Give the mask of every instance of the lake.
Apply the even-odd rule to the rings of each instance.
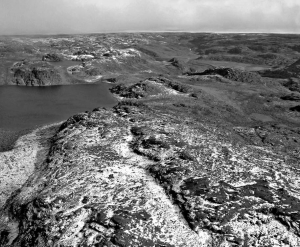
[[[0,86],[0,129],[5,130],[13,130],[15,131],[34,128],[42,125],[62,121],[77,113],[85,111],[90,111],[97,107],[113,107],[117,102],[116,100],[109,91],[110,84],[91,84],[37,87],[2,86]]]

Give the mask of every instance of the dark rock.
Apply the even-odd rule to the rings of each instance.
[[[190,97],[197,98],[195,99],[199,98],[199,95],[196,93],[192,93],[191,92]]]
[[[219,75],[227,79],[234,81],[249,83],[255,83],[253,84],[261,83],[261,78],[259,74],[254,72],[248,72],[236,69],[228,68],[218,68],[214,69],[208,69],[203,72],[199,73],[201,72],[191,73],[193,72],[187,72],[187,75],[191,76],[196,75]]]
[[[92,52],[90,52],[86,50],[80,50],[75,52],[72,54],[76,56],[77,55],[81,56],[79,55],[94,55],[92,56],[96,55]]]
[[[148,128],[143,126],[144,127],[140,126],[135,126],[131,128],[132,135],[133,134],[136,136],[140,136],[145,135],[150,132],[149,131],[149,129]]]
[[[296,105],[298,106],[291,107],[290,110],[293,111],[300,112],[300,105]]]
[[[242,54],[243,52],[243,48],[241,47],[235,47],[230,49],[229,48],[228,53],[233,54]]]
[[[265,77],[278,78],[282,78],[292,80],[289,78],[299,78],[300,76],[300,59],[290,65],[287,66],[282,69],[280,68],[281,69],[268,70],[260,72],[261,75]],[[289,89],[292,91],[297,91],[300,92],[299,89],[299,85],[293,85],[292,86],[291,82],[288,82],[288,86],[286,87],[290,87],[293,89]],[[296,90],[293,88],[296,86]]]
[[[85,204],[89,201],[89,197],[87,196],[86,196],[82,199],[82,203]]]
[[[146,93],[146,92],[148,89],[148,88],[147,84],[143,83],[138,83],[128,87],[122,84],[117,85],[110,89],[111,92],[120,95],[121,97],[130,98],[140,98],[145,97]]]
[[[109,53],[104,53],[103,56],[106,57],[110,57],[112,55]]]
[[[160,83],[165,86],[169,88],[171,88],[179,92],[186,93],[192,92],[193,91],[192,88],[187,85],[183,84],[179,82],[168,79],[164,77],[156,77],[154,78],[152,77],[147,80],[158,82],[156,83]]]
[[[86,75],[91,76],[97,76],[102,74],[100,69],[98,68],[89,68],[84,71]]]
[[[300,94],[293,94],[295,93],[288,95],[280,97],[282,100],[295,101],[300,101]]]
[[[13,76],[14,78],[13,82],[18,85],[35,86],[44,86],[61,84],[62,82],[61,76],[59,74],[54,68],[50,66],[46,63],[37,63],[33,62],[35,63],[24,63],[20,66],[13,66],[12,70],[14,74]]]
[[[291,91],[299,92],[300,94],[300,80],[293,78],[289,78],[288,81],[283,83],[282,85],[287,88]]]
[[[59,131],[61,131],[68,127],[69,125],[74,124],[82,120],[83,120],[87,119],[88,115],[89,114],[83,113],[79,114],[78,114],[71,117],[65,122],[60,126]]]
[[[58,62],[62,61],[61,57],[59,55],[52,53],[54,54],[47,54],[42,57],[42,60],[45,61],[54,62]]]
[[[9,238],[9,231],[5,230],[4,230],[0,232],[0,246],[4,246],[4,244],[8,242]]]
[[[117,78],[107,78],[106,81],[108,81],[110,83],[116,83],[117,82]]]
[[[170,60],[169,61],[172,65],[180,70],[183,70],[181,71],[185,70],[185,66],[180,62],[179,61],[177,58],[173,58]]]

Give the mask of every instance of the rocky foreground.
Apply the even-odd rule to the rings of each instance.
[[[63,123],[52,138],[44,137],[51,142],[49,150],[22,188],[12,194],[0,211],[0,246],[172,246],[300,246],[299,150],[299,129],[286,126],[257,122],[262,125],[251,125],[243,105],[233,103],[223,95],[205,87],[201,89],[160,77],[129,85],[117,85],[111,91],[120,99],[120,103],[112,109],[99,108],[73,116]],[[253,100],[251,110],[262,103],[257,100]],[[256,96],[251,90],[251,98],[263,96]],[[215,100],[211,95],[217,95],[219,99]],[[262,113],[251,116],[261,117]],[[208,103],[211,110],[206,108]]]

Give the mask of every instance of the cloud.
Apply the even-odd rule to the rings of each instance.
[[[162,31],[166,30],[193,31],[250,32],[300,32],[300,0],[226,0],[0,0],[0,34],[23,34],[46,33],[78,33],[99,32],[130,31]]]

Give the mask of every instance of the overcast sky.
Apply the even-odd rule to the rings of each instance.
[[[0,0],[0,34],[27,34],[74,33],[105,32],[128,31],[196,31],[203,32],[207,31],[220,32],[277,32],[300,33],[300,0]]]

